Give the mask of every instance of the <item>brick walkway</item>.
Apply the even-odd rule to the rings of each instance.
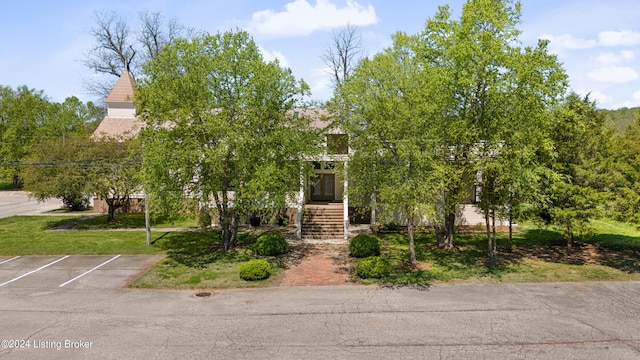
[[[326,286],[345,285],[349,283],[349,270],[345,260],[349,249],[345,246],[325,244],[315,244],[307,247],[307,252],[298,264],[292,266],[286,270],[283,286]]]

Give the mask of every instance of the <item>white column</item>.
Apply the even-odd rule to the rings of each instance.
[[[301,240],[302,234],[302,216],[304,200],[304,179],[303,168],[301,164],[300,175],[300,186],[298,198],[298,203],[296,219],[297,228],[296,233],[296,239]]]
[[[376,187],[374,184],[373,194],[372,192],[371,201],[371,225],[376,225],[376,205],[377,207],[376,198],[377,196],[376,191]]]
[[[149,196],[147,192],[145,191],[144,205],[145,217],[146,240],[147,246],[151,245],[151,231],[150,224],[149,203]]]
[[[349,235],[348,231],[349,225],[349,217],[348,186],[347,163],[345,160],[344,167],[344,181],[343,204],[343,210],[344,232],[344,239],[347,240],[349,239]]]

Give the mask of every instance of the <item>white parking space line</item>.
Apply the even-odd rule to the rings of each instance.
[[[14,257],[0,262],[0,266],[1,265],[5,263],[7,263],[13,260],[20,258],[20,256],[16,256]]]
[[[120,257],[122,255],[118,255],[106,261],[99,265],[98,265],[91,269],[75,277],[60,285],[59,286],[59,287],[63,287],[68,284],[86,275],[103,266]]]
[[[0,284],[0,287],[16,281],[22,278],[41,270],[50,266],[65,259],[69,257],[69,255],[63,257],[52,262],[42,266],[37,269],[31,271],[15,278]]]

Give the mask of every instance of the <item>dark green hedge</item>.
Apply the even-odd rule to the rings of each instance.
[[[268,232],[258,237],[254,246],[256,253],[261,256],[275,256],[286,253],[288,249],[288,245],[287,242],[282,234],[278,232]]]
[[[360,234],[350,240],[349,247],[350,255],[357,258],[363,258],[371,256],[380,256],[381,243],[379,238],[375,236],[371,235],[364,234]]]

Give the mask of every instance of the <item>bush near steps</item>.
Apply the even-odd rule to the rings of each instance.
[[[381,242],[379,238],[375,236],[366,234],[359,234],[350,240],[349,247],[350,255],[357,258],[364,258],[372,256],[379,256],[381,249]]]

